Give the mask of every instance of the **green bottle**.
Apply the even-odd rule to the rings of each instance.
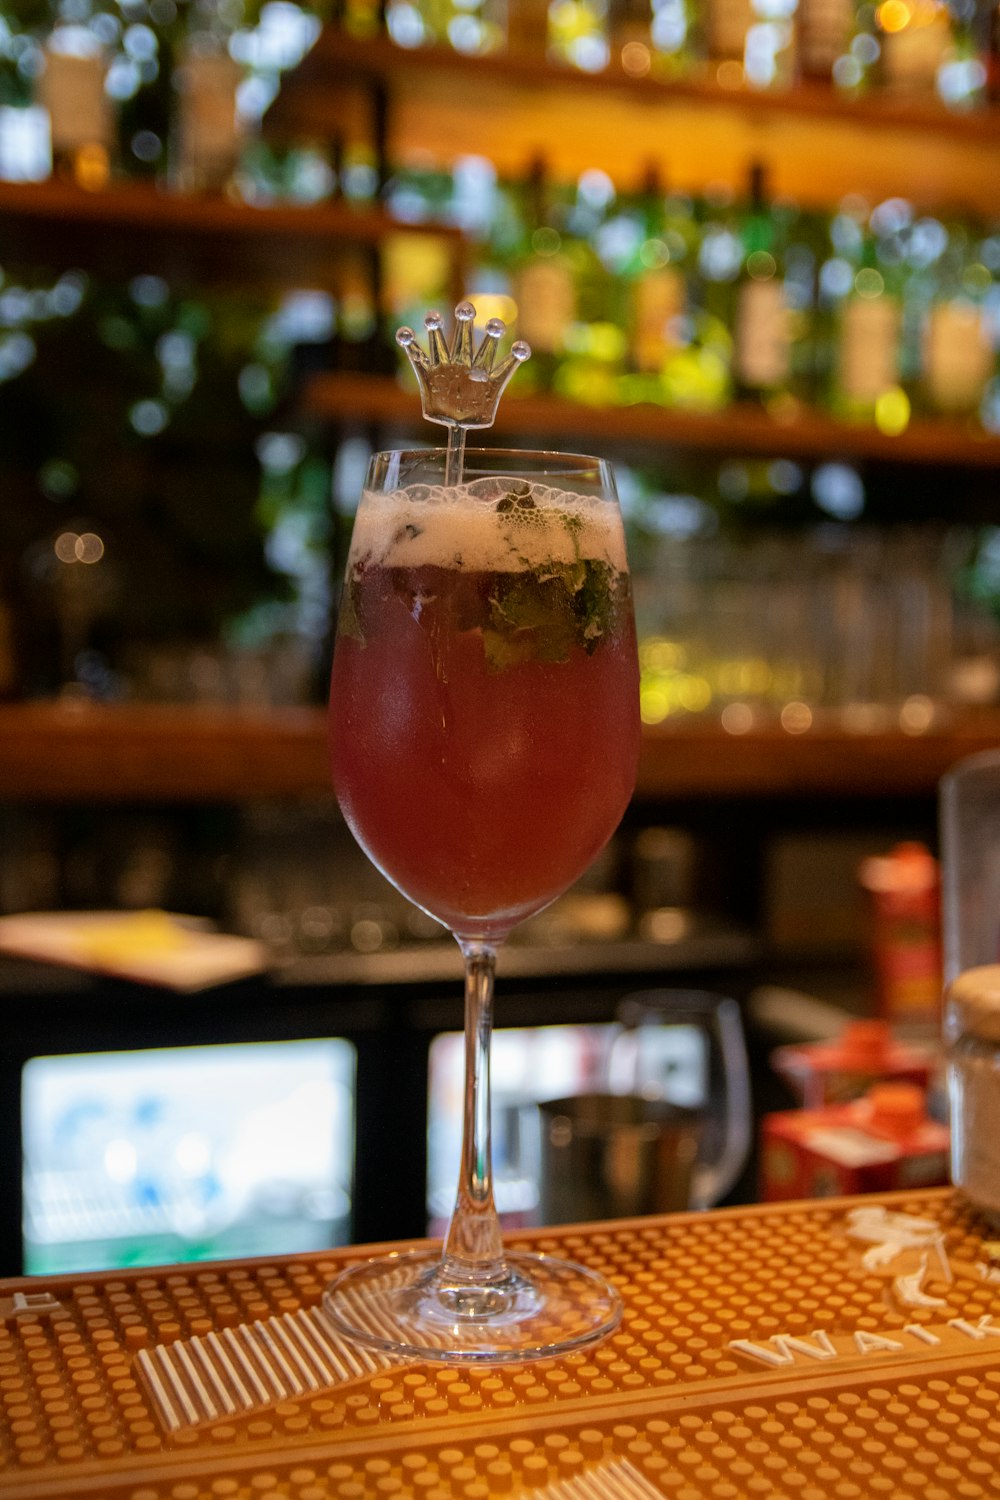
[[[513,249],[511,284],[516,313],[512,334],[530,344],[533,358],[524,365],[525,386],[552,390],[558,369],[568,349],[571,328],[577,316],[577,287],[558,208],[549,179],[546,160],[539,155],[532,160],[516,194],[518,231]]]
[[[693,212],[689,200],[666,191],[660,165],[652,160],[646,167],[637,190],[619,200],[618,211],[607,227],[602,256],[615,271],[616,317],[627,338],[625,368],[619,383],[619,399],[626,403],[644,401],[660,403],[667,399],[665,387],[673,361],[687,348],[691,338],[688,314],[688,280],[692,267],[696,236]]]
[[[734,392],[738,398],[768,404],[789,390],[791,375],[792,324],[785,290],[783,226],[770,201],[764,165],[755,161],[750,167],[747,198],[740,228],[743,257],[733,302],[733,368]]]
[[[847,267],[838,280],[843,293],[837,297],[830,364],[829,405],[834,414],[848,420],[873,421],[889,434],[901,431],[909,421],[909,402],[904,390],[903,297],[905,270],[879,254],[878,237],[867,214],[857,204],[833,219],[834,233],[840,236],[838,263]]]
[[[911,273],[913,303],[918,340],[918,377],[915,383],[915,403],[928,414],[960,418],[978,414],[997,363],[988,321],[987,298],[994,284],[991,272],[979,257],[980,237],[971,225],[957,220],[946,224],[930,218],[915,223],[910,259],[924,262]],[[939,236],[940,252],[932,260],[920,254],[922,244],[933,246]]]
[[[607,231],[616,214],[617,203],[614,185],[605,173],[596,169],[583,172],[558,206],[564,249],[574,288],[575,314],[566,331],[565,354],[554,379],[554,389],[564,396],[593,405],[611,405],[617,398],[617,389],[626,354],[626,338],[618,312],[619,284],[604,251]]]

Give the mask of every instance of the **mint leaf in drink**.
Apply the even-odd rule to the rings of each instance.
[[[612,629],[619,611],[626,603],[627,581],[605,562],[583,560],[570,563],[549,563],[543,570],[507,575],[489,601],[489,621],[483,628],[484,648],[489,669],[495,672],[528,661],[555,663],[566,662],[575,646],[592,655],[603,637]]]
[[[618,573],[607,563],[592,561],[583,566],[583,576],[574,594],[574,607],[579,639],[587,653],[591,655],[602,637],[612,629],[617,615],[625,603],[626,589],[624,575]]]
[[[513,575],[490,601],[490,625],[484,629],[484,647],[491,670],[499,670],[522,661],[533,660],[554,663],[568,660],[574,641],[574,619],[568,596],[561,580],[556,577],[544,578],[534,572]]]

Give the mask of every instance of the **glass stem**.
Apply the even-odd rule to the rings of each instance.
[[[501,1230],[492,1192],[490,1054],[493,1017],[493,998],[496,955],[494,949],[486,944],[459,940],[465,961],[465,1073],[462,1154],[456,1203],[444,1247],[444,1274],[479,1284],[494,1282],[506,1275]]]

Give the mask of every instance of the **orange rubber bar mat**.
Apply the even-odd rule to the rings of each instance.
[[[959,1500],[1000,1495],[1000,1243],[952,1190],[934,1190],[629,1220],[511,1234],[509,1246],[556,1251],[606,1272],[625,1298],[624,1323],[610,1338],[570,1357],[490,1368],[359,1359],[331,1338],[319,1305],[325,1281],[366,1252],[354,1248],[283,1258],[0,1281],[0,1500],[380,1500],[384,1497],[460,1500],[529,1495],[535,1500],[734,1500],[765,1495],[790,1500]]]

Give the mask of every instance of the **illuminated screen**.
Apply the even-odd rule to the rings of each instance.
[[[33,1058],[22,1071],[22,1122],[24,1161],[24,1267],[31,1274],[297,1252],[349,1242],[354,1156],[355,1049],[348,1041],[340,1040],[262,1043]]]

